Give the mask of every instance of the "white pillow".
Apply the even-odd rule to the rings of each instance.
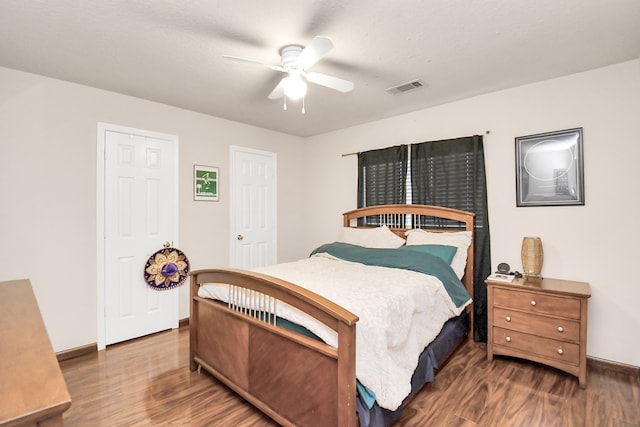
[[[382,227],[370,228],[363,228],[343,227],[341,242],[365,247],[370,248],[399,248],[405,244],[405,240],[391,231],[387,226],[380,226]]]
[[[436,244],[454,246],[458,248],[450,265],[460,280],[464,275],[466,265],[467,251],[471,241],[472,236],[471,231],[451,232],[430,232],[418,229],[413,229],[405,232],[407,239],[407,246],[413,245]]]

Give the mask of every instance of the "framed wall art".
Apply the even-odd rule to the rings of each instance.
[[[199,201],[219,201],[219,168],[217,167],[204,166],[200,165],[194,165],[194,200]]]
[[[570,129],[515,138],[516,166],[516,194],[518,207],[529,206],[585,205],[584,191],[583,148],[582,128]]]

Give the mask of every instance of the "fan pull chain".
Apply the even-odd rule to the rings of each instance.
[[[302,114],[305,114],[305,98],[303,95],[302,102]]]
[[[287,110],[286,95],[282,98],[284,99],[284,104],[283,109],[286,111]]]

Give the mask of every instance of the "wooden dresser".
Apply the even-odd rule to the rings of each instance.
[[[488,359],[493,360],[494,355],[502,355],[513,356],[542,363],[567,372],[578,377],[580,386],[584,388],[586,383],[587,304],[591,294],[589,283],[545,278],[517,278],[511,284],[487,279],[488,341],[487,345]]]
[[[26,427],[30,426],[51,427],[63,425],[62,413],[71,406],[71,399],[63,376],[49,339],[29,280],[0,282],[0,427],[13,426]]]

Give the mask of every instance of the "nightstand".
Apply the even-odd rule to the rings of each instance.
[[[524,278],[516,279],[510,283],[487,280],[488,339],[487,346],[488,359],[493,360],[494,355],[514,356],[548,365],[564,371],[578,377],[580,385],[583,389],[586,385],[587,302],[591,295],[589,283],[546,278]]]

